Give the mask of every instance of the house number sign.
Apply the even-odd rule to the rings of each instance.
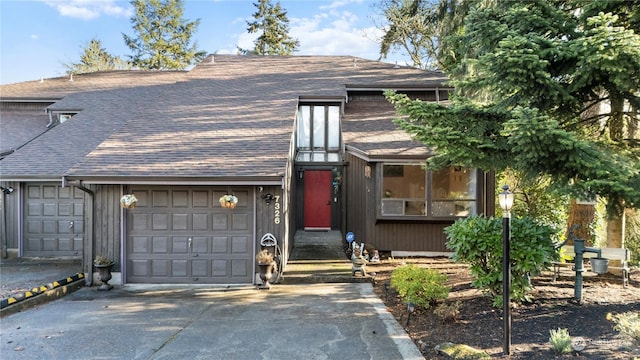
[[[280,197],[281,196],[278,195],[274,196],[275,203],[274,204],[274,223],[276,224],[280,224],[281,218],[281,204],[279,201]]]

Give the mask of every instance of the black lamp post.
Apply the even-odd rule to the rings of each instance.
[[[503,351],[505,355],[510,355],[511,337],[511,319],[510,296],[511,275],[510,262],[510,220],[511,216],[510,211],[514,202],[514,194],[509,191],[509,186],[505,184],[502,188],[503,190],[499,195],[499,202],[500,206],[503,210],[503,316],[504,324],[503,328],[504,332],[504,340]]]

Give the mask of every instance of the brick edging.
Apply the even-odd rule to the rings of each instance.
[[[23,301],[29,299],[33,298],[48,291],[73,283],[84,278],[84,273],[78,273],[74,275],[48,284],[47,284],[32,288],[32,289],[23,293],[0,300],[0,310],[5,308]]]

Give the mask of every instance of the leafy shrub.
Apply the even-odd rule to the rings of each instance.
[[[550,336],[549,340],[551,344],[554,351],[561,354],[564,353],[568,353],[572,351],[572,341],[567,328],[559,328],[556,330],[550,330]]]
[[[435,270],[423,268],[410,264],[395,269],[392,273],[390,283],[393,288],[397,291],[405,303],[411,302],[428,310],[431,305],[437,301],[447,299],[450,289],[444,284],[447,280],[447,276]]]
[[[631,339],[634,343],[636,345],[640,346],[640,312],[624,312],[626,313],[615,314],[607,313],[607,319],[615,322],[614,330],[618,331],[625,336]]]
[[[453,224],[445,229],[448,240],[446,246],[454,252],[453,259],[458,262],[468,264],[473,278],[473,286],[479,289],[486,295],[492,297],[494,306],[502,307],[502,282],[503,278],[502,263],[502,219],[477,216],[472,216],[467,218],[458,220]],[[558,252],[554,246],[552,238],[556,232],[549,226],[537,224],[532,218],[513,218],[511,223],[510,259],[511,269],[511,299],[516,302],[531,301],[527,293],[531,290],[530,277],[538,275],[541,271],[550,266],[552,261],[558,258]]]

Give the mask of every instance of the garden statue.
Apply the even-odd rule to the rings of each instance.
[[[363,255],[364,243],[361,243],[359,246],[355,241],[352,244],[353,249],[351,257],[352,267],[352,276],[355,276],[356,272],[361,272],[363,276],[367,276],[366,269],[366,265],[367,261]]]

